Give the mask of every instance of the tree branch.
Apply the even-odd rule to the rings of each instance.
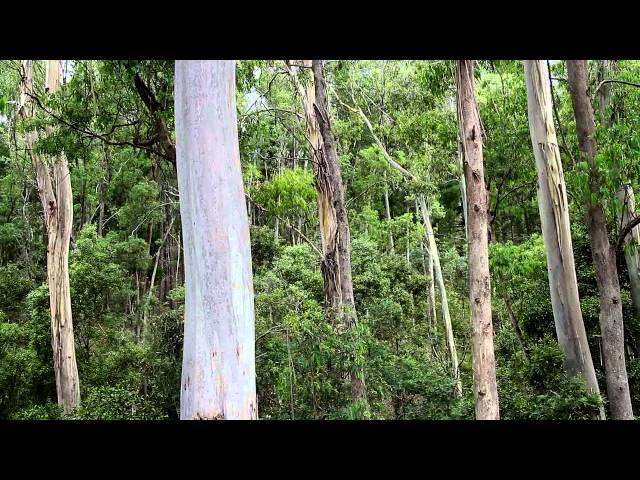
[[[105,134],[90,131],[71,123],[44,107],[39,97],[28,92],[25,92],[27,96],[35,100],[39,107],[41,109],[50,116],[64,125],[78,132],[90,137],[99,139],[106,144],[116,146],[129,146],[141,149],[157,155],[166,159],[168,159],[163,153],[149,147],[156,142],[155,137],[143,143],[137,143],[126,141],[113,141],[108,139]],[[124,123],[123,125],[118,125],[115,127],[122,126],[130,126]],[[116,129],[114,128],[108,133],[111,133]]]
[[[594,92],[594,96],[604,84],[611,83],[615,83],[627,85],[636,87],[640,88],[640,84],[621,80],[604,80],[599,83]]]
[[[621,251],[624,244],[624,241],[627,236],[636,226],[640,225],[640,216],[637,216],[629,220],[626,224],[621,230],[616,243],[616,253]]]

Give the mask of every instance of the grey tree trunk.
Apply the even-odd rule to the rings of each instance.
[[[181,419],[257,419],[255,372],[255,320],[249,231],[239,154],[235,94],[235,65],[233,61],[176,61],[175,84],[175,108],[177,147],[177,167],[184,248],[185,287],[185,323],[180,413]]]
[[[391,215],[390,209],[388,187],[386,169],[384,172],[384,198],[386,218],[388,223],[388,228],[390,229]],[[391,252],[393,253],[395,248],[394,247],[394,241],[393,234],[389,229],[389,247]]]
[[[429,254],[433,261],[434,271],[441,296],[441,301],[446,339],[450,357],[452,375],[456,382],[455,389],[455,395],[459,398],[462,394],[462,386],[459,373],[459,364],[448,303],[448,299],[441,267],[438,250],[424,195],[420,194],[418,199],[423,219],[425,234],[427,238]]]
[[[599,393],[599,389],[591,355],[588,345],[579,299],[570,228],[566,188],[553,119],[552,104],[546,62],[539,60],[526,60],[524,65],[527,93],[529,126],[539,182],[538,197],[542,230],[546,253],[551,299],[558,342],[565,356],[565,367],[570,373],[582,376],[592,392]],[[600,414],[604,420],[604,410]]]
[[[635,226],[625,238],[624,256],[628,270],[631,292],[632,301],[634,308],[636,318],[640,319],[640,226]],[[632,219],[636,217],[635,202],[634,192],[631,185],[625,185],[618,193],[618,197],[623,206],[618,219],[620,225],[626,225]]]
[[[70,294],[68,260],[73,218],[73,204],[70,175],[67,160],[63,152],[49,161],[41,157],[32,150],[37,134],[32,131],[25,133],[26,148],[30,153],[39,195],[43,208],[48,241],[47,256],[47,283],[49,288],[53,360],[58,404],[62,406],[65,414],[69,413],[80,404],[80,388],[76,358]],[[20,87],[19,116],[25,121],[33,116],[34,102],[30,96],[33,92],[32,60],[24,60],[21,65],[22,80]],[[53,93],[61,86],[61,61],[53,60],[46,62],[45,85],[48,92]]]
[[[602,345],[607,387],[607,394],[612,417],[617,420],[633,420],[633,415],[625,360],[623,316],[615,251],[609,241],[605,213],[601,204],[597,199],[600,194],[601,181],[596,160],[595,122],[593,108],[588,90],[587,71],[587,62],[583,60],[567,60],[568,78],[578,137],[578,142],[582,158],[589,166],[589,180],[590,194],[585,203],[586,222],[590,241],[600,301],[600,322]]]
[[[480,420],[499,420],[499,409],[495,365],[491,303],[491,291],[489,270],[487,229],[488,225],[487,196],[484,179],[482,134],[479,114],[475,96],[473,60],[458,60],[456,72],[458,125],[462,147],[467,198],[468,265],[472,332],[474,392],[476,418]]]

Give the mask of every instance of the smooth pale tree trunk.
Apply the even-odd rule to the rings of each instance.
[[[433,261],[433,269],[441,296],[441,303],[447,344],[449,351],[451,366],[451,373],[456,382],[455,389],[455,393],[458,398],[462,395],[462,387],[459,372],[459,365],[457,353],[450,314],[448,306],[448,300],[437,247],[428,209],[424,195],[420,193],[418,200],[423,219],[429,254]]]
[[[395,249],[394,242],[393,234],[391,231],[390,223],[392,218],[390,209],[388,187],[386,169],[384,172],[384,199],[386,218],[388,223],[389,233],[389,247],[391,252],[393,253]]]
[[[569,86],[576,123],[579,147],[582,159],[589,165],[589,180],[590,194],[585,203],[586,224],[591,245],[592,255],[599,295],[600,307],[600,323],[607,392],[612,418],[618,420],[632,420],[633,417],[625,358],[623,316],[615,250],[609,242],[605,213],[601,204],[597,199],[600,194],[601,180],[596,161],[595,121],[593,108],[588,90],[587,65],[586,60],[567,60],[567,69]]]
[[[51,160],[43,159],[32,150],[38,135],[31,130],[25,134],[25,145],[31,156],[38,192],[43,208],[48,241],[47,252],[47,282],[49,290],[51,323],[51,338],[58,405],[62,406],[65,414],[70,412],[80,404],[80,387],[76,359],[70,293],[68,261],[73,218],[73,206],[71,184],[68,163],[63,152]],[[33,94],[32,60],[24,60],[21,65],[22,78],[20,95],[19,114],[23,120],[31,118],[34,112],[34,100],[28,95]],[[45,62],[45,87],[47,92],[54,93],[61,84],[61,61],[54,60]]]
[[[546,62],[539,60],[526,60],[524,64],[527,93],[529,126],[539,183],[538,194],[539,207],[543,237],[546,252],[551,300],[558,342],[565,356],[565,368],[572,374],[581,375],[592,392],[600,394],[591,354],[588,345],[579,299],[570,227],[566,187],[552,114],[552,103]],[[604,419],[603,409],[599,416]]]
[[[428,258],[428,269],[430,278],[429,285],[429,296],[431,305],[431,309],[434,327],[437,325],[437,320],[436,297],[435,287],[434,268],[434,263],[433,258],[429,253]]]
[[[636,226],[631,231],[624,239],[624,255],[628,271],[631,290],[631,296],[636,318],[640,318],[640,226]],[[622,205],[622,209],[618,219],[620,225],[625,225],[632,219],[636,217],[634,192],[631,185],[625,185],[622,190],[618,193],[618,197]]]
[[[456,72],[458,125],[464,160],[464,170],[468,204],[467,208],[468,258],[470,301],[472,332],[472,348],[475,407],[476,418],[480,420],[499,420],[499,409],[496,377],[491,302],[491,291],[489,270],[487,229],[488,225],[487,196],[484,179],[482,134],[478,109],[475,96],[473,60],[458,60]]]
[[[255,369],[255,319],[248,219],[241,173],[237,128],[235,93],[235,63],[231,61],[175,61],[175,103],[177,166],[184,251],[185,285],[185,328],[180,410],[181,419],[257,419]]]

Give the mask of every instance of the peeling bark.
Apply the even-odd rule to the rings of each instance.
[[[73,206],[70,176],[67,160],[63,152],[50,161],[44,159],[32,150],[38,133],[31,131],[25,134],[26,148],[30,153],[38,191],[43,208],[47,237],[47,282],[49,290],[51,323],[51,338],[58,405],[62,405],[64,414],[69,413],[80,404],[80,387],[76,359],[70,293],[68,263],[70,241],[72,232]],[[23,60],[21,66],[21,74],[19,116],[24,120],[32,118],[34,111],[34,102],[28,94],[33,94],[32,60]],[[53,60],[46,63],[46,76],[45,87],[47,92],[55,92],[61,84],[61,62]]]
[[[600,394],[584,325],[579,299],[569,220],[567,196],[561,160],[552,115],[552,103],[546,62],[538,60],[528,60],[524,62],[527,91],[529,126],[539,182],[538,197],[542,230],[546,253],[551,299],[558,342],[565,356],[565,367],[572,374],[581,375],[592,392]],[[600,414],[604,420],[604,410]]]
[[[351,246],[350,233],[344,197],[344,188],[340,168],[338,161],[334,136],[331,128],[327,111],[326,85],[321,60],[303,60],[303,66],[312,71],[313,80],[304,87],[297,76],[297,67],[287,63],[287,68],[302,101],[306,123],[307,136],[310,146],[318,205],[322,256],[321,267],[326,310],[329,318],[336,322],[344,332],[354,328],[357,322],[357,315],[354,302],[351,263]],[[349,373],[351,383],[352,399],[356,402],[367,403],[367,391],[363,373],[359,367]]]

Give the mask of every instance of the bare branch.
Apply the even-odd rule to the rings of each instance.
[[[640,84],[621,80],[604,80],[599,83],[594,92],[594,94],[598,92],[601,87],[605,84],[610,83],[615,83],[627,85],[636,87],[640,88]]]

